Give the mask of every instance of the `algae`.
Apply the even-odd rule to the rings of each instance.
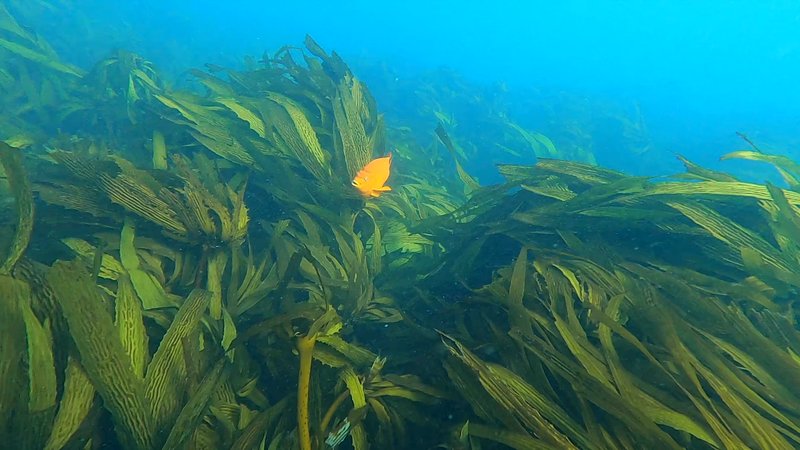
[[[687,171],[663,182],[595,166],[592,152],[560,143],[505,117],[495,116],[488,134],[503,153],[527,151],[536,163],[498,165],[501,182],[483,186],[471,169],[479,145],[455,109],[468,93],[421,86],[419,104],[430,146],[416,141],[398,116],[387,120],[364,82],[338,57],[307,37],[304,50],[287,47],[239,69],[191,70],[201,89],[175,89],[145,57],[121,50],[84,72],[66,63],[2,8],[0,16],[0,83],[6,115],[0,118],[0,158],[6,178],[0,193],[15,204],[1,247],[0,439],[21,448],[329,448],[632,448],[794,448],[800,444],[799,340],[794,297],[800,282],[798,165],[786,157],[741,150],[722,157],[772,163],[786,185],[749,183],[680,158]],[[353,175],[366,161],[393,150],[397,159],[393,193],[366,201],[349,187]],[[632,133],[643,128],[640,118],[627,125]]]

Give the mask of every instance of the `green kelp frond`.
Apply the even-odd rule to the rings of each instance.
[[[361,82],[351,76],[347,75],[340,81],[337,91],[337,95],[333,102],[333,110],[336,121],[336,129],[339,134],[341,145],[340,151],[344,159],[348,174],[350,179],[372,159],[375,130],[370,130],[364,126],[371,124],[374,128],[378,120],[375,111],[370,111],[363,94]]]
[[[9,13],[10,5],[4,3],[0,8],[0,108],[4,112],[0,120],[0,140],[16,147],[24,147],[45,142],[54,137],[52,131],[61,127],[64,112],[84,95],[79,86],[83,74],[82,70],[62,61],[49,44],[34,30],[16,21]]]
[[[366,201],[360,218],[368,218],[370,221],[360,221],[365,226],[359,230],[367,238],[366,244],[373,275],[381,274],[385,268],[400,269],[408,263],[422,255],[433,256],[442,249],[428,237],[426,221],[453,213],[459,206],[459,199],[448,192],[445,188],[417,180],[410,176],[405,176],[406,182],[397,187],[390,196],[382,196],[378,199]]]
[[[83,74],[80,69],[61,62],[55,52],[36,34],[20,26],[9,12],[5,6],[0,5],[0,47],[4,53],[25,59],[43,67],[74,76],[78,77]]]
[[[198,326],[205,310],[208,306],[210,295],[205,291],[194,291],[185,301],[178,311],[147,368],[146,374],[144,379],[146,396],[149,402],[151,414],[158,429],[162,429],[173,422],[181,408],[182,396],[181,389],[176,389],[177,386],[185,386],[186,378],[186,362],[183,352],[183,340],[193,335],[194,328]]]
[[[8,189],[14,199],[16,222],[13,234],[9,233],[11,237],[10,242],[0,242],[0,274],[9,274],[16,263],[23,254],[29,242],[33,226],[33,201],[31,185],[22,162],[23,158],[20,150],[14,148],[3,142],[0,142],[0,166],[3,170],[8,184]]]
[[[468,195],[479,188],[479,184],[477,180],[468,173],[466,171],[459,160],[459,157],[455,147],[447,133],[440,122],[436,129],[436,133],[442,143],[449,152],[454,161],[458,175],[461,180],[464,184],[465,191]]]
[[[249,125],[250,129],[256,133],[260,138],[266,138],[267,136],[266,126],[262,118],[252,110],[232,98],[219,98],[215,100],[222,104],[232,111],[238,118],[244,121]]]
[[[315,286],[314,297],[323,303],[332,302],[342,311],[342,315],[349,320],[366,320],[382,322],[391,322],[399,320],[399,311],[394,307],[392,299],[382,295],[375,290],[373,279],[381,255],[373,254],[369,259],[365,243],[355,230],[356,215],[331,216],[326,223],[322,209],[312,208],[309,214],[298,210],[298,221],[303,228],[288,231],[297,241],[297,251],[303,249],[305,256],[299,268],[310,284]]]
[[[58,411],[53,423],[53,428],[45,447],[46,450],[57,450],[62,448],[73,438],[88,415],[93,403],[95,395],[95,388],[82,366],[75,358],[70,358],[66,369],[63,390],[63,395],[59,403]]]
[[[655,183],[569,164],[570,171],[542,162],[533,168],[506,170],[515,182],[531,186],[480,212],[471,222],[448,227],[462,232],[440,241],[450,252],[435,276],[424,282],[434,290],[442,272],[470,279],[462,304],[475,306],[458,310],[453,320],[464,337],[479,348],[484,345],[498,346],[500,365],[521,376],[549,402],[558,402],[583,436],[599,448],[618,448],[636,442],[659,448],[794,448],[800,438],[795,388],[785,381],[797,377],[791,349],[798,346],[792,305],[784,303],[797,284],[792,274],[799,269],[798,249],[791,243],[798,224],[792,191],[721,179],[694,183]],[[451,363],[447,373],[471,401],[474,412],[492,425],[502,424],[513,432],[521,425],[511,419],[519,406],[496,410],[496,385],[474,379]],[[496,220],[504,211],[512,211],[520,226]],[[524,350],[523,354],[504,344],[503,331]],[[507,312],[505,319],[490,319],[488,332],[486,321],[498,310]],[[476,285],[479,274],[492,271],[492,278]],[[494,267],[498,252],[509,262]],[[522,429],[535,433],[541,425],[527,424]],[[553,195],[552,185],[571,195]],[[476,194],[470,203],[491,201]],[[552,422],[562,433],[571,428]],[[752,211],[748,216],[732,213],[744,209]],[[505,372],[490,365],[495,376]],[[518,393],[510,398],[530,397]]]
[[[126,161],[120,158],[115,161],[104,161],[100,163],[78,154],[67,152],[56,152],[51,156],[76,178],[75,182],[69,179],[53,180],[38,187],[43,199],[47,202],[93,214],[109,217],[117,216],[114,209],[108,207],[113,203],[120,205],[134,213],[164,228],[165,232],[178,236],[187,236],[188,230],[167,203],[157,195],[159,183],[144,171],[136,169]],[[76,199],[87,199],[88,205],[81,201]],[[121,168],[116,162],[124,162]],[[72,195],[76,191],[81,195]]]
[[[0,392],[0,413],[6,420],[0,431],[7,444],[16,448],[33,449],[42,447],[52,427],[58,389],[53,347],[53,339],[49,321],[40,321],[34,313],[32,306],[33,301],[30,288],[26,282],[14,279],[8,275],[0,275],[0,287],[3,293],[5,321],[3,331],[3,355],[7,362],[0,366],[3,377],[3,388]]]
[[[165,95],[158,94],[154,96],[164,107],[178,112],[179,116],[164,114],[168,119],[178,124],[184,125],[189,128],[188,132],[196,141],[215,154],[226,159],[238,164],[249,167],[256,165],[255,152],[248,151],[249,143],[246,137],[238,138],[234,133],[244,130],[251,132],[247,123],[241,120],[223,106],[219,106],[187,93],[176,93]]]
[[[260,260],[255,259],[255,250],[249,248],[246,254],[242,248],[236,248],[231,252],[230,267],[230,276],[226,291],[226,303],[229,313],[235,317],[246,313],[258,305],[261,300],[280,286],[280,277],[276,260],[273,254],[274,245],[270,245]],[[273,238],[278,239],[282,238],[281,232],[277,231]]]
[[[107,306],[87,272],[80,266],[75,263],[60,262],[53,268],[48,277],[49,281],[58,294],[60,303],[87,374],[103,399],[106,408],[110,411],[115,423],[115,430],[121,443],[127,448],[138,448],[147,449],[154,448],[154,430],[153,421],[148,411],[144,382],[135,375],[130,360],[117,336],[111,317],[107,311]]]
[[[520,134],[523,138],[531,147],[538,158],[557,158],[559,153],[552,141],[541,133],[532,132],[524,129],[517,124],[511,122],[509,126]]]
[[[214,391],[222,382],[223,362],[216,363],[215,376],[208,378],[192,392],[188,392],[189,382],[194,381],[187,371],[186,346],[198,345],[196,331],[209,303],[210,295],[204,291],[193,291],[181,305],[153,355],[149,354],[140,304],[127,278],[120,278],[116,304],[116,326],[107,310],[108,306],[86,270],[77,263],[58,262],[51,271],[49,280],[57,292],[87,376],[97,390],[115,421],[117,434],[121,442],[131,448],[153,448],[163,440],[185,442],[193,432]],[[159,431],[174,429],[168,438]],[[79,408],[78,398],[74,398],[75,408]],[[203,364],[195,359],[192,364]]]
[[[115,323],[121,343],[130,359],[133,371],[138,378],[144,378],[145,369],[148,365],[150,356],[147,351],[149,339],[147,335],[143,320],[143,309],[148,309],[142,304],[129,275],[123,275],[119,278],[115,306]]]
[[[220,359],[206,375],[187,404],[183,407],[175,421],[175,424],[165,442],[163,448],[168,449],[186,447],[197,430],[212,399],[213,394],[220,385],[225,383],[228,375],[228,368],[224,359]]]
[[[27,391],[28,379],[23,367],[23,358],[27,351],[26,346],[25,324],[22,315],[20,303],[26,300],[24,295],[29,295],[29,288],[24,282],[16,280],[9,276],[0,274],[0,287],[3,293],[3,312],[0,316],[0,323],[3,331],[0,335],[0,373],[3,381],[0,386],[0,436],[7,442],[13,442],[12,437],[16,436],[18,431],[14,429],[12,418],[16,415],[22,415],[23,411],[27,411],[27,406],[24,401],[26,396],[21,394]]]
[[[256,71],[236,72],[228,69],[224,78],[196,71],[195,75],[211,90],[209,99],[186,92],[163,92],[154,96],[160,102],[166,118],[188,131],[194,139],[213,153],[234,163],[254,169],[268,176],[282,177],[281,165],[288,163],[291,170],[304,175],[306,171],[323,190],[311,185],[303,188],[320,195],[348,192],[350,180],[371,158],[375,151],[384,152],[383,122],[367,89],[338,58],[325,55],[318,46],[309,41],[317,58],[305,56],[305,65],[296,63],[288,50],[278,52],[274,58],[267,61],[267,66]],[[287,186],[277,185],[273,187],[265,184],[263,189],[278,191]],[[334,62],[340,68],[338,75],[328,70]]]
[[[508,420],[506,425],[513,429],[526,430],[530,433],[532,439],[538,438],[555,448],[575,449],[580,448],[593,449],[594,447],[577,424],[571,422],[569,416],[554,403],[547,399],[517,376],[503,367],[482,361],[456,341],[446,335],[442,337],[450,353],[459,359],[464,366],[460,366],[450,363],[446,366],[451,376],[459,378],[465,376],[463,372],[456,375],[456,372],[466,369],[473,371],[481,385],[494,401],[490,403],[484,403],[485,397],[478,392],[471,391],[467,385],[463,386],[465,397],[481,403],[480,409],[487,413],[486,419],[492,416],[500,420]],[[569,434],[563,435],[552,421]],[[495,408],[501,409],[498,415],[491,409]]]
[[[267,98],[283,109],[285,113],[274,110],[269,110],[273,118],[274,135],[283,153],[296,157],[311,174],[320,182],[329,182],[331,174],[330,169],[330,162],[331,156],[323,151],[318,136],[309,120],[309,116],[298,103],[291,99],[275,92],[266,92]]]
[[[381,374],[387,359],[373,356],[365,365],[362,361],[355,366],[351,365],[355,360],[343,363],[343,367],[339,374],[340,381],[337,385],[336,391],[341,391],[326,410],[319,427],[324,440],[328,445],[335,446],[350,436],[355,448],[367,448],[366,431],[362,422],[365,416],[374,415],[379,423],[376,438],[377,444],[391,447],[408,439],[406,432],[407,422],[420,416],[423,405],[433,405],[446,398],[447,394],[434,387],[429,386],[413,375]],[[325,354],[319,355],[315,351],[315,357],[328,364],[329,359]],[[352,407],[343,411],[339,411],[348,398]],[[359,373],[354,367],[361,367],[363,372]]]
[[[284,418],[288,403],[289,398],[285,397],[271,406],[260,412],[244,427],[240,435],[232,445],[230,450],[245,450],[256,447],[263,442],[266,448],[274,449],[281,448],[282,445],[286,445],[287,438],[285,432],[278,432],[286,426]]]
[[[147,108],[142,108],[141,104],[150,105],[154,104],[155,99],[165,88],[165,84],[161,79],[154,65],[138,54],[120,49],[113,52],[110,56],[94,65],[91,71],[84,77],[83,82],[91,94],[89,101],[82,105],[75,104],[69,114],[80,113],[85,120],[89,119],[93,122],[103,121],[110,130],[121,131],[130,125],[137,125],[145,119],[152,121],[156,120]]]
[[[606,135],[609,125],[624,134],[625,138],[614,141],[615,151],[634,156],[639,160],[652,146],[638,107],[632,119],[628,111],[619,111],[618,105],[593,105],[586,97],[574,98],[564,93],[552,97],[550,93],[532,91],[512,94],[503,83],[487,84],[474,84],[453,71],[445,69],[434,70],[414,76],[395,72],[383,65],[361,63],[360,69],[370,71],[373,89],[380,90],[384,102],[381,106],[387,117],[400,118],[393,126],[401,125],[419,138],[428,139],[431,123],[441,122],[451,136],[458,156],[467,170],[495,161],[530,164],[539,157],[554,158],[596,164],[594,151],[598,138],[595,134]],[[418,158],[428,156],[426,149],[420,149],[415,153]],[[437,165],[436,170],[440,172],[452,164],[449,160],[447,165]]]
[[[147,98],[163,89],[164,85],[153,64],[137,54],[124,50],[117,50],[112,55],[95,65],[94,69],[86,76],[86,81],[112,87],[116,94],[126,99],[129,107],[133,107],[136,100]]]
[[[74,182],[63,180],[43,184],[38,187],[45,201],[92,214],[98,214],[119,220],[119,210],[109,207],[112,203],[121,206],[125,212],[134,214],[160,227],[165,235],[181,241],[199,241],[203,243],[217,245],[237,245],[242,242],[247,229],[248,219],[247,210],[243,200],[245,183],[239,182],[234,186],[222,183],[213,169],[199,156],[191,167],[184,157],[177,155],[173,157],[178,186],[165,182],[162,175],[134,167],[130,162],[121,157],[99,163],[77,154],[65,152],[57,152],[50,155],[80,181]],[[78,198],[92,199],[97,206],[76,202],[72,192],[81,192]],[[109,206],[103,209],[99,199],[105,200]]]
[[[29,400],[29,411],[34,412],[40,412],[54,407],[56,398],[56,381],[55,366],[52,348],[52,336],[48,322],[41,323],[35,315],[31,307],[31,296],[29,291],[17,295],[17,299],[20,303],[23,320],[25,324],[28,347],[28,360],[30,385]]]
[[[799,164],[787,157],[779,155],[772,155],[754,151],[745,151],[743,150],[729,153],[721,157],[720,160],[736,159],[740,159],[765,162],[771,165],[776,169],[793,191],[797,191],[800,186],[800,164]]]
[[[677,155],[677,159],[681,161],[687,172],[674,176],[677,178],[702,181],[721,181],[734,182],[739,181],[736,177],[722,172],[713,171],[702,167],[692,162],[686,158],[680,155]]]

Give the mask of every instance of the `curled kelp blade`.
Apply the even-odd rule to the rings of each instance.
[[[800,165],[788,157],[780,155],[772,155],[754,151],[735,151],[722,156],[720,160],[737,159],[741,159],[765,162],[773,165],[787,183],[795,192],[800,185],[798,178],[800,175]]]
[[[465,190],[468,194],[478,189],[479,185],[478,181],[467,172],[466,172],[458,158],[458,153],[455,146],[447,133],[441,123],[436,127],[436,133],[438,137],[450,154],[454,161],[458,175],[461,180],[464,184]]]

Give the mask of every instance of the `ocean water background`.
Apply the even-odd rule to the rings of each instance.
[[[286,44],[300,47],[307,32],[327,50],[339,53],[371,87],[370,71],[359,72],[360,64],[377,62],[391,69],[400,79],[447,67],[477,86],[502,86],[508,97],[566,92],[573,97],[606,104],[638,105],[657,156],[646,165],[632,163],[630,155],[614,152],[622,136],[611,134],[594,149],[601,164],[636,173],[662,175],[681,171],[673,155],[678,152],[706,166],[736,171],[737,163],[717,161],[722,154],[748,146],[735,132],[745,133],[765,151],[800,157],[800,1],[578,1],[439,1],[369,2],[364,0],[316,1],[126,1],[60,1],[61,7],[26,8],[25,23],[43,34],[65,60],[88,68],[116,47],[138,52],[179,81],[187,69],[209,63],[237,66],[246,54],[257,58]],[[380,108],[386,106],[380,89],[372,89]],[[747,176],[774,178],[773,172],[766,169]],[[536,128],[535,117],[524,124]]]

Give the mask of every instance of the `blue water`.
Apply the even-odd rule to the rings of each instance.
[[[672,152],[684,154],[700,163],[724,169],[735,165],[716,162],[721,154],[748,147],[735,133],[744,132],[766,151],[800,156],[800,2],[792,1],[439,1],[369,2],[361,0],[341,1],[146,1],[116,2],[90,0],[61,2],[63,7],[40,10],[33,24],[67,60],[88,67],[116,47],[134,50],[178,78],[183,70],[210,62],[228,65],[238,64],[244,55],[258,56],[286,44],[301,46],[307,32],[328,51],[334,50],[348,61],[380,61],[405,77],[447,66],[477,85],[502,82],[512,91],[565,92],[599,102],[638,103],[656,151],[663,155],[658,166],[630,166],[631,171],[666,173],[678,170]],[[615,154],[613,138],[595,150],[601,163],[624,169],[631,156]],[[381,92],[374,92],[381,107]]]

